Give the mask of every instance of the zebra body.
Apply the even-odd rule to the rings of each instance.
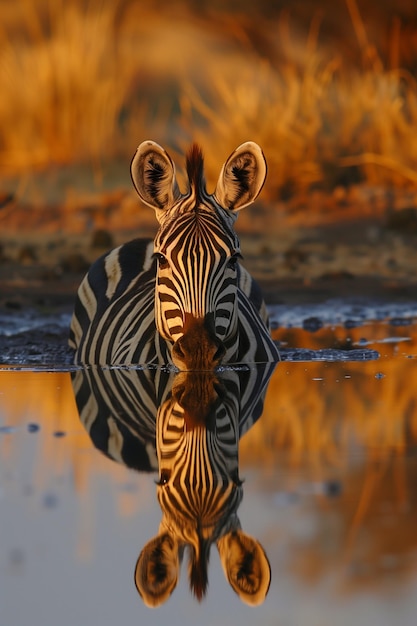
[[[212,369],[221,363],[254,362],[276,362],[279,358],[278,351],[270,336],[266,309],[258,285],[240,264],[240,245],[233,227],[238,211],[256,198],[263,184],[266,174],[265,160],[259,147],[251,142],[241,145],[224,164],[214,195],[209,195],[205,188],[201,150],[194,146],[187,157],[188,193],[181,194],[176,183],[175,168],[168,154],[157,144],[148,141],[140,145],[131,166],[133,180],[141,200],[154,208],[160,226],[154,241],[136,240],[116,248],[95,262],[79,288],[71,326],[69,343],[76,350],[76,362],[87,364],[164,364],[173,362],[180,369]]]
[[[238,449],[239,439],[261,415],[265,393],[275,365],[269,364],[238,371],[230,369],[221,373],[207,372],[167,372],[159,368],[137,369],[83,368],[73,374],[73,385],[81,419],[96,446],[114,459],[136,469],[158,471],[157,497],[162,510],[162,518],[158,534],[145,545],[138,559],[135,572],[136,585],[146,605],[158,606],[169,597],[177,583],[184,547],[189,551],[189,575],[191,589],[199,600],[205,595],[208,581],[207,571],[210,549],[214,543],[218,548],[226,578],[242,600],[250,604],[258,604],[264,600],[269,587],[270,575],[269,563],[262,547],[257,540],[243,532],[237,513],[243,494],[242,482],[239,477]],[[238,566],[247,553],[250,557],[246,569]]]

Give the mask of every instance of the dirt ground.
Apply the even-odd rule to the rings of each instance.
[[[330,298],[380,298],[386,300],[412,300],[417,298],[417,195],[413,192],[391,193],[385,190],[356,187],[348,189],[342,188],[329,192],[319,191],[286,199],[271,206],[260,201],[240,213],[236,226],[241,242],[244,264],[261,283],[268,303],[303,303],[324,301]],[[0,219],[0,307],[9,311],[33,307],[48,312],[61,309],[70,310],[79,283],[92,261],[108,249],[136,237],[152,237],[156,230],[156,221],[152,210],[141,206],[133,192],[121,189],[110,192],[76,197],[62,204],[20,203],[5,194],[1,200]]]

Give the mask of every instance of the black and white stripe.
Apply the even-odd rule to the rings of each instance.
[[[201,150],[194,146],[187,157],[189,191],[183,195],[179,192],[173,163],[165,151],[154,142],[143,142],[132,161],[132,178],[142,201],[154,208],[160,226],[154,241],[136,240],[113,250],[95,262],[80,286],[71,325],[69,344],[76,350],[76,362],[87,364],[165,364],[174,360],[172,347],[184,336],[187,319],[213,319],[216,340],[223,348],[222,363],[245,362],[273,362],[279,359],[278,351],[270,337],[265,306],[256,283],[239,263],[240,247],[234,226],[238,211],[256,198],[262,186],[266,173],[265,160],[259,147],[250,142],[241,145],[224,164],[214,195],[208,194],[205,187]],[[214,361],[207,364],[208,369],[219,363]]]
[[[244,492],[239,476],[238,440],[260,417],[267,388],[275,364],[238,370],[230,369],[218,374],[204,372],[198,379],[195,372],[174,374],[158,368],[132,369],[91,367],[78,370],[73,374],[73,386],[81,419],[95,446],[114,460],[140,471],[158,471],[157,496],[163,513],[158,535],[145,546],[138,560],[136,571],[136,584],[146,603],[154,606],[167,599],[159,581],[156,585],[145,566],[151,560],[167,558],[161,546],[168,536],[175,562],[181,559],[184,547],[188,547],[190,558],[189,574],[191,589],[199,600],[205,595],[208,581],[208,563],[211,544],[216,543],[224,561],[234,558],[225,547],[226,538],[240,537],[248,541],[261,560],[266,577],[267,561],[259,544],[242,532],[237,512]],[[186,401],[181,405],[181,399],[197,393],[200,398],[210,398],[214,388],[217,396],[214,402],[202,400],[200,409],[204,415],[203,423],[190,426],[185,415],[191,405]],[[235,589],[248,603],[257,603],[266,592],[264,583],[261,592],[254,590],[246,597],[241,590]],[[158,561],[154,566],[159,571],[171,571],[172,567]]]

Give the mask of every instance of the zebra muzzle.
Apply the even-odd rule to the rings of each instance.
[[[225,348],[220,339],[216,336],[215,331],[214,314],[210,313],[203,317],[196,317],[186,312],[183,327],[183,335],[173,344],[172,355],[174,363],[180,370],[211,370],[219,365],[225,353]]]
[[[172,389],[173,397],[184,410],[184,418],[186,430],[191,430],[198,427],[204,427],[210,431],[215,432],[216,420],[216,408],[221,402],[225,394],[225,390],[222,384],[213,372],[180,372],[177,376]]]

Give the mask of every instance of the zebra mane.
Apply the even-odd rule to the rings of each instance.
[[[189,579],[190,589],[199,602],[205,597],[208,585],[208,566],[211,542],[207,539],[203,539],[199,533],[198,551],[195,546],[190,545]]]
[[[191,191],[195,193],[198,199],[200,199],[201,194],[205,192],[204,162],[202,150],[198,144],[194,143],[190,147],[186,156],[186,169]]]

